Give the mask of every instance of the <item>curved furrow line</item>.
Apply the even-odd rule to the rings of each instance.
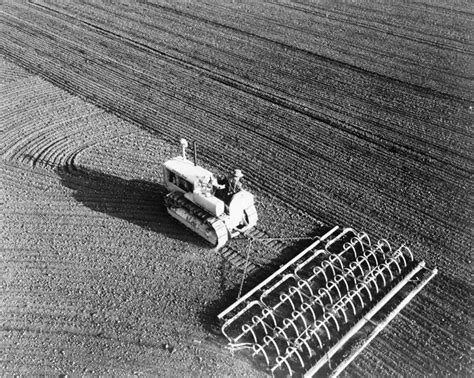
[[[79,148],[80,144],[71,137],[89,131],[94,131],[94,126],[87,130],[82,130],[80,124],[78,130],[68,129],[68,123],[71,124],[70,120],[59,124],[54,123],[39,129],[35,118],[34,122],[30,124],[21,123],[22,127],[14,129],[7,140],[9,146],[3,154],[4,159],[30,162],[34,167],[39,160],[44,167],[53,167],[66,163],[64,154],[67,154],[69,149]],[[50,160],[43,156],[56,155],[58,159]],[[77,117],[75,120],[84,119],[90,116],[90,115]],[[26,139],[23,135],[27,135]]]
[[[28,104],[30,108],[41,107],[49,119],[46,125],[37,118],[31,117],[21,120],[16,120],[14,127],[4,134],[4,142],[5,148],[2,155],[4,159],[29,162],[34,166],[38,163],[44,167],[56,167],[70,164],[78,154],[86,148],[114,137],[121,136],[131,132],[122,131],[120,127],[112,127],[100,121],[98,126],[96,115],[102,114],[103,111],[98,112],[89,106],[83,106],[86,114],[64,120],[64,113],[56,114],[63,117],[60,122],[54,122],[55,113],[44,111],[44,107],[48,105],[58,106],[56,96],[48,97],[48,90],[52,91],[53,86],[49,84],[40,86],[45,88],[45,92],[38,96],[34,96],[34,100]],[[22,97],[33,97],[23,91]],[[70,107],[66,104],[61,104],[64,108]],[[77,124],[78,119],[85,121]],[[14,110],[11,115],[14,117]]]
[[[39,118],[40,121],[53,117],[74,106],[78,99],[74,99],[65,100],[64,96],[60,96],[54,91],[55,87],[48,85],[43,85],[46,83],[41,79],[35,76],[35,80],[29,80],[27,85],[23,80],[18,82],[12,83],[19,88],[18,92],[6,87],[9,98],[8,104],[2,110],[4,111],[3,116],[6,122],[12,126],[25,120],[31,120],[31,118]],[[14,109],[22,104],[20,103],[30,101],[29,107],[19,114]],[[42,104],[39,99],[48,99]],[[40,87],[41,91],[36,90]]]
[[[32,171],[17,161],[0,159],[0,163],[2,167],[2,178],[5,178],[4,182],[5,188],[8,184],[8,187],[13,186],[16,190],[7,192],[7,196],[16,196],[28,191],[24,183],[24,178],[33,175],[37,180],[32,181],[29,185],[40,190],[48,190],[51,184],[50,181],[55,176],[48,170],[38,170]]]

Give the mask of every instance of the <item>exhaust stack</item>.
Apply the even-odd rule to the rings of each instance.
[[[186,149],[188,146],[188,141],[187,143],[186,139],[182,138],[181,137],[180,142],[182,149],[182,156],[184,160],[188,159],[186,157]]]

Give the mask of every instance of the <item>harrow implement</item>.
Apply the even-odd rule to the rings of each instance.
[[[367,234],[357,232],[349,228],[342,230],[336,227],[325,234],[220,314],[218,318],[223,321],[222,332],[228,340],[228,347],[232,352],[245,351],[267,368],[272,375],[299,375],[312,376],[318,372],[324,372],[324,375],[339,374],[438,271],[426,269],[424,261],[416,262],[409,248],[403,245],[395,249],[384,239],[373,244]]]

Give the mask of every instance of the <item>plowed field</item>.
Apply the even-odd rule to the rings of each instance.
[[[167,215],[162,199],[161,162],[177,154],[179,137],[199,142],[199,163],[218,173],[238,167],[244,171],[247,187],[258,196],[259,233],[265,237],[316,236],[336,224],[366,231],[375,239],[384,237],[396,243],[406,242],[418,257],[441,272],[347,369],[346,375],[470,376],[472,339],[471,292],[473,133],[473,7],[463,1],[379,2],[260,2],[189,1],[87,2],[37,1],[4,1],[0,6],[0,89],[2,213],[2,308],[1,315],[2,374],[64,374],[262,376],[266,371],[240,355],[230,356],[218,331],[216,315],[234,300],[241,287],[247,241],[233,240],[224,256],[215,252]],[[253,246],[243,291],[287,259],[305,243],[266,241]]]

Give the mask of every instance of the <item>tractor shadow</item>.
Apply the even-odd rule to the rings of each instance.
[[[169,215],[164,204],[163,198],[167,192],[164,185],[143,180],[130,180],[88,168],[82,167],[60,166],[53,169],[60,179],[63,186],[73,190],[72,196],[80,203],[94,211],[103,213],[113,217],[125,220],[130,223],[137,225],[147,230],[161,234],[171,238],[204,247],[204,243],[200,238],[191,233],[182,232],[182,226]]]

